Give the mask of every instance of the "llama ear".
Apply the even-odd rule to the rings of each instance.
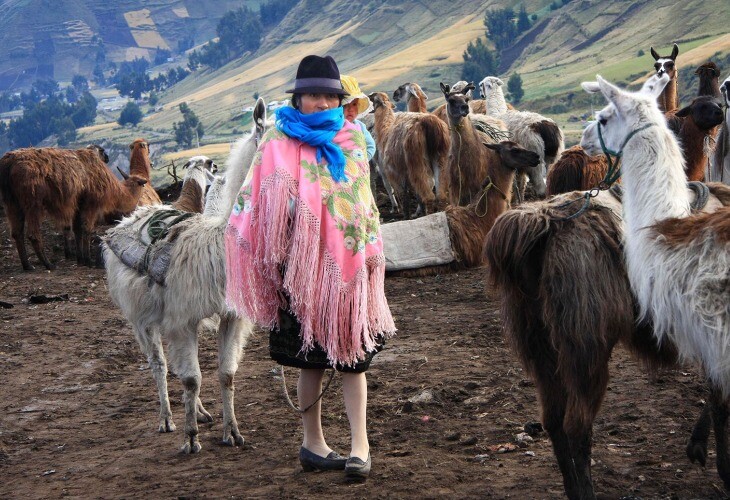
[[[440,82],[440,86],[442,93],[447,97],[450,92],[450,86],[447,84],[442,83],[444,82]]]
[[[117,169],[123,178],[125,180],[129,179],[129,175],[123,172],[119,166],[117,166]]]
[[[496,81],[497,85],[502,86],[504,85],[504,83],[501,79],[497,78],[495,78],[495,83]]]
[[[266,107],[265,103],[263,99],[259,97],[254,108],[253,115],[253,120],[255,127],[255,134],[258,139],[263,135],[265,129],[266,115]]]
[[[466,93],[470,90],[475,90],[475,86],[473,82],[469,82],[464,88],[462,91],[463,94],[468,94]]]
[[[623,91],[611,83],[603,79],[599,74],[596,77],[601,92],[607,100],[615,105],[618,110],[626,110],[626,96]]]
[[[482,142],[483,145],[487,148],[495,151],[499,151],[500,149],[500,144],[498,143],[492,143]]]
[[[669,57],[673,60],[675,60],[679,52],[679,48],[677,44],[673,44],[673,49],[671,54]]]
[[[591,94],[600,92],[600,88],[597,82],[583,82],[582,81],[581,86],[586,92],[591,93]]]
[[[684,118],[691,114],[691,106],[685,106],[687,107],[683,108],[675,113],[675,116]]]
[[[653,47],[650,47],[650,52],[652,56],[655,60],[657,60],[661,58],[658,53],[657,53]]]

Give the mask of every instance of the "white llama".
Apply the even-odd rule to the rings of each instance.
[[[526,149],[533,151],[540,156],[541,162],[538,169],[532,169],[529,178],[537,195],[541,197],[545,195],[546,188],[545,179],[549,166],[558,158],[564,149],[564,140],[562,131],[553,120],[534,112],[520,111],[508,109],[502,89],[503,83],[501,79],[492,76],[488,76],[479,83],[481,94],[486,100],[486,114],[500,119],[505,122],[511,134],[511,139]]]
[[[716,138],[716,142],[714,152],[712,156],[711,163],[707,177],[708,180],[713,181],[722,182],[730,185],[730,76],[720,85],[723,101],[725,117],[719,132]]]
[[[174,430],[167,390],[167,364],[162,345],[162,338],[168,343],[168,352],[173,370],[183,382],[185,410],[185,440],[182,449],[183,453],[197,453],[200,449],[197,421],[210,421],[211,417],[203,407],[199,397],[201,374],[198,359],[198,331],[201,321],[217,314],[221,319],[218,330],[219,374],[223,406],[223,443],[230,445],[242,445],[244,440],[239,431],[234,410],[234,377],[245,345],[252,330],[252,322],[240,317],[227,307],[225,299],[226,262],[224,236],[229,215],[264,130],[265,110],[263,100],[259,99],[254,112],[254,125],[252,134],[238,141],[227,161],[225,182],[215,181],[203,214],[198,214],[174,226],[168,236],[169,241],[174,241],[164,287],[126,266],[109,247],[124,229],[150,215],[157,207],[146,207],[138,210],[106,235],[104,251],[110,294],[132,326],[136,337],[147,358],[156,382],[161,405],[159,425],[160,432],[170,432]]]
[[[730,207],[722,208],[713,213],[694,215],[690,214],[690,196],[686,188],[683,159],[678,143],[668,128],[655,100],[670,78],[664,74],[649,91],[630,93],[618,88],[598,76],[597,83],[583,84],[588,91],[599,89],[611,104],[597,114],[597,120],[584,130],[581,144],[588,154],[596,154],[605,149],[623,155],[621,166],[624,190],[625,250],[629,280],[640,305],[640,314],[653,322],[655,335],[660,343],[666,337],[675,344],[683,358],[700,361],[709,380],[717,445],[727,447],[726,430],[730,392]],[[730,465],[727,461],[727,449],[717,451],[718,471],[726,485],[730,485]]]

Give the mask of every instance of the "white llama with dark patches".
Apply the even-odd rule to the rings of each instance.
[[[505,122],[511,134],[511,139],[526,149],[536,152],[541,157],[541,164],[529,178],[538,196],[544,196],[546,191],[545,178],[549,167],[560,155],[564,149],[564,140],[562,132],[558,126],[553,120],[536,113],[524,111],[510,110],[505,100],[502,89],[503,83],[501,79],[492,76],[488,76],[479,83],[481,94],[486,100],[486,114],[500,119]]]
[[[234,410],[234,377],[245,345],[252,330],[251,322],[236,315],[225,303],[226,264],[224,234],[233,204],[256,151],[258,142],[264,129],[265,111],[263,100],[258,100],[254,114],[254,129],[252,134],[237,143],[227,162],[225,183],[217,180],[203,213],[193,216],[172,227],[167,240],[174,242],[164,287],[123,264],[109,246],[122,230],[148,215],[155,207],[140,209],[107,234],[104,249],[110,295],[132,325],[136,337],[147,358],[156,382],[161,405],[159,425],[160,432],[175,431],[167,390],[167,363],[162,346],[163,338],[168,344],[168,352],[173,370],[183,382],[185,410],[185,440],[181,451],[194,454],[200,450],[197,422],[212,420],[199,399],[201,375],[198,359],[198,332],[202,321],[217,314],[220,318],[218,333],[219,378],[223,405],[223,443],[230,445],[242,445],[244,440],[239,431]]]
[[[606,148],[624,154],[621,167],[624,187],[625,252],[630,283],[639,303],[641,316],[651,320],[658,340],[668,339],[675,344],[683,358],[701,361],[710,383],[713,420],[719,447],[727,447],[726,432],[730,394],[730,207],[722,208],[711,214],[691,215],[682,155],[678,143],[669,130],[655,100],[669,80],[669,75],[661,75],[652,94],[625,92],[598,76],[597,83],[584,84],[588,91],[599,89],[611,104],[597,114],[597,120],[584,131],[581,143],[588,154],[596,154],[602,151],[599,139],[599,130]],[[718,471],[726,486],[730,486],[730,464],[726,449],[717,451]]]

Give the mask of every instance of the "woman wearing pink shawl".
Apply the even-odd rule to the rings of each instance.
[[[379,225],[379,214],[370,188],[369,169],[363,133],[344,118],[341,102],[344,94],[337,65],[331,57],[308,56],[301,60],[292,92],[293,107],[278,108],[275,128],[264,136],[233,209],[226,236],[228,305],[270,331],[270,356],[283,365],[301,368],[298,386],[304,434],[299,456],[304,470],[343,470],[349,480],[364,480],[369,474],[371,462],[366,426],[367,385],[365,375],[374,354],[382,348],[385,339],[396,331],[384,292],[385,263]],[[343,394],[351,432],[350,458],[343,458],[326,444],[321,425],[321,394],[324,369],[333,368],[342,373]]]

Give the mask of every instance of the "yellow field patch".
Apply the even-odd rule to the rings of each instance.
[[[144,48],[134,47],[128,47],[125,51],[125,61],[131,61],[137,58],[149,58],[149,50]]]
[[[172,10],[174,14],[181,18],[188,18],[190,17],[188,12],[185,6],[181,6],[183,7],[173,8]]]
[[[232,144],[227,142],[223,143],[209,144],[196,148],[173,152],[163,155],[163,163],[173,161],[171,160],[187,159],[193,156],[200,155],[204,155],[210,157],[214,157],[218,158],[227,156],[230,151]]]
[[[691,50],[682,55],[680,60],[682,65],[698,65],[706,62],[708,58],[717,52],[722,52],[730,50],[730,32],[713,40],[705,44]]]
[[[156,26],[150,15],[149,9],[143,9],[138,11],[132,11],[124,13],[125,20],[130,28],[130,31],[138,46],[148,48],[160,48],[169,50],[170,47],[157,31]]]
[[[462,18],[453,25],[430,38],[365,67],[358,69],[356,73],[360,83],[373,88],[384,82],[392,80],[400,75],[407,75],[416,68],[423,67],[433,67],[436,60],[438,65],[463,63],[462,54],[469,42],[474,40],[484,34],[483,16],[481,14]]]
[[[79,128],[78,131],[79,134],[87,134],[96,132],[101,131],[107,129],[112,129],[113,127],[118,125],[115,121],[106,123],[95,125]]]

